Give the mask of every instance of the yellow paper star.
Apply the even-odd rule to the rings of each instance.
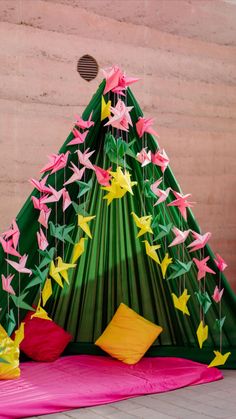
[[[106,103],[104,98],[102,95],[101,108],[101,121],[102,121],[110,116],[111,101],[110,100]]]
[[[78,217],[78,226],[80,226],[83,231],[88,235],[88,237],[92,238],[91,232],[89,227],[87,223],[89,222],[96,217],[96,215],[92,216],[89,216],[85,217],[79,214]]]
[[[37,308],[34,314],[32,316],[31,314],[31,319],[35,317],[36,318],[40,318],[46,320],[52,321],[52,320],[48,315],[46,311],[46,310],[43,309],[40,304],[40,300]]]
[[[77,262],[78,258],[82,255],[85,249],[85,240],[87,240],[87,238],[81,238],[74,246],[72,258],[72,263],[73,263]]]
[[[131,176],[130,174],[126,169],[124,173],[122,172],[121,167],[118,167],[116,171],[117,172],[108,171],[119,185],[122,188],[129,192],[133,195],[132,186],[137,185],[137,182],[131,182]]]
[[[44,285],[42,292],[42,298],[43,306],[47,305],[46,304],[46,303],[52,294],[52,290],[51,279],[49,278],[47,278]]]
[[[151,227],[152,216],[151,215],[149,216],[138,217],[134,212],[131,212],[131,215],[133,215],[134,221],[137,227],[141,229],[140,230],[137,236],[137,238],[145,234],[145,233],[149,233],[153,234]]]
[[[190,315],[190,314],[187,307],[187,302],[190,297],[191,296],[186,293],[188,292],[187,289],[185,289],[180,297],[178,297],[173,293],[172,292],[172,296],[175,308],[176,308],[181,311],[185,314]]]
[[[61,277],[57,270],[55,266],[54,261],[51,261],[50,265],[49,274],[59,285],[59,286],[63,288],[63,285]]]
[[[114,179],[111,181],[111,185],[103,187],[101,189],[106,191],[109,193],[103,197],[103,199],[107,199],[107,201],[108,207],[113,200],[113,199],[117,199],[122,198],[126,193],[128,191],[120,187],[120,186]]]
[[[16,331],[15,333],[15,337],[14,342],[17,347],[19,347],[20,343],[23,341],[24,337],[24,328],[25,324],[26,323],[22,322],[19,327]]]
[[[159,264],[160,264],[160,262],[158,254],[157,255],[156,250],[160,248],[162,246],[158,245],[150,245],[148,241],[146,240],[142,241],[145,243],[146,254],[156,262]]]
[[[168,267],[172,262],[172,258],[169,258],[169,257],[168,253],[166,253],[164,258],[160,264],[162,272],[163,277],[165,280],[166,272]]]
[[[57,262],[56,271],[63,277],[65,281],[69,284],[68,275],[68,269],[76,267],[76,264],[69,263],[65,263],[62,259],[61,257],[57,257]]]
[[[223,355],[218,351],[213,351],[215,355],[215,357],[212,361],[208,366],[208,368],[217,366],[224,365],[226,361],[231,354],[231,352],[228,352]]]
[[[204,341],[207,340],[208,336],[208,325],[204,326],[203,321],[201,321],[199,325],[196,333],[197,335],[199,346],[201,348],[202,348]]]

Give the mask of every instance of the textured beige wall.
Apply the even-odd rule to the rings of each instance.
[[[214,251],[219,251],[229,263],[228,278],[236,291],[236,218],[235,214],[236,202],[236,84],[236,0],[25,0],[0,0],[0,63],[0,194],[0,229],[4,229],[19,210],[31,190],[28,178],[39,176],[39,170],[45,162],[47,153],[56,152],[71,130],[75,113],[81,112],[98,86],[101,76],[89,83],[82,80],[76,71],[77,59],[85,53],[93,54],[101,67],[117,63],[131,75],[143,78],[133,89],[146,116],[155,116],[156,128],[160,134],[160,144],[165,148],[171,159],[171,166],[184,192],[192,192],[193,200],[199,204],[193,209],[203,231],[213,231],[211,243]]]

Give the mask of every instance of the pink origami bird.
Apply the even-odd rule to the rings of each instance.
[[[112,91],[118,94],[122,94],[123,96],[123,90],[124,90],[131,84],[139,80],[138,78],[127,77],[121,70],[118,66],[113,66],[102,70],[105,78],[106,79],[106,83],[104,91],[104,95],[110,91]]]
[[[19,263],[15,262],[11,260],[5,259],[7,262],[9,264],[17,271],[21,273],[28,273],[30,276],[32,273],[33,272],[29,269],[25,267],[28,257],[29,256],[25,254],[20,258]]]
[[[67,190],[64,188],[62,193],[63,201],[63,212],[65,212],[67,208],[71,205],[71,201],[70,196]]]
[[[216,253],[216,259],[214,259],[216,265],[221,272],[223,272],[226,268],[228,266],[224,260],[220,255]]]
[[[151,164],[151,153],[150,149],[147,153],[147,148],[143,148],[140,152],[139,154],[138,152],[136,157],[139,162],[140,162],[142,167],[143,167],[149,164],[150,162]]]
[[[184,195],[180,193],[173,190],[172,191],[176,198],[177,199],[173,201],[166,206],[177,206],[181,214],[186,221],[187,219],[187,213],[186,208],[191,208],[195,202],[188,202],[187,200],[191,195],[192,194],[188,194]]]
[[[51,171],[51,175],[52,174],[56,172],[65,167],[66,167],[67,163],[68,157],[70,153],[68,150],[66,153],[63,153],[59,155],[55,154],[52,154],[48,156],[49,160],[49,163],[41,169],[40,173],[43,173],[47,171]]]
[[[147,118],[139,117],[139,119],[137,123],[136,124],[136,129],[139,137],[142,138],[145,132],[158,137],[158,135],[157,133],[152,127],[154,120],[153,118]]]
[[[93,165],[89,159],[95,151],[95,150],[88,152],[89,148],[82,153],[80,150],[77,150],[78,157],[79,163],[89,169],[95,170],[94,169]]]
[[[89,131],[87,130],[82,133],[80,132],[75,128],[72,130],[72,134],[73,132],[75,138],[70,141],[67,145],[67,146],[80,144],[84,143],[84,142]]]
[[[20,231],[17,224],[15,220],[13,220],[11,226],[9,230],[8,230],[1,234],[5,238],[3,239],[9,240],[7,239],[11,238],[13,246],[16,250],[18,244],[20,235]]]
[[[40,198],[40,202],[43,204],[53,203],[54,202],[58,202],[60,199],[63,193],[63,189],[62,189],[58,191],[54,189],[51,185],[49,185],[51,196],[49,196],[47,195]]]
[[[217,287],[219,286],[216,286],[214,290],[214,292],[212,296],[212,297],[216,303],[219,303],[221,300],[223,295],[224,289],[223,287],[221,290]]]
[[[51,208],[50,210],[45,204],[46,210],[44,209],[41,210],[40,213],[38,220],[39,223],[47,229],[48,227],[48,220],[50,216],[51,212]]]
[[[212,234],[209,232],[208,232],[203,235],[200,234],[192,230],[191,229],[191,234],[192,234],[195,240],[190,244],[186,247],[191,248],[190,252],[192,252],[204,248],[207,243],[211,237]]]
[[[172,231],[175,235],[176,236],[174,240],[167,246],[170,247],[184,243],[188,236],[191,230],[187,230],[183,231],[179,230],[177,227],[173,227]]]
[[[48,242],[46,236],[44,234],[42,229],[40,228],[39,232],[37,232],[37,237],[38,245],[39,249],[44,251],[47,247],[49,243]]]
[[[171,190],[171,187],[168,187],[166,190],[156,189],[156,192],[155,193],[159,198],[154,205],[155,206],[161,203],[165,202],[168,197]]]
[[[92,121],[93,110],[90,115],[88,120],[83,120],[80,116],[76,115],[75,114],[76,120],[76,124],[75,122],[76,126],[77,126],[82,129],[88,129],[92,126],[94,126],[94,121]]]
[[[162,181],[163,181],[163,177],[162,177],[158,179],[150,186],[150,187],[153,193],[157,195],[157,190],[160,188],[158,188]]]
[[[6,278],[3,274],[1,275],[2,281],[2,289],[10,294],[15,295],[15,292],[12,286],[11,287],[11,282],[14,277],[14,273],[13,275],[8,275]]]
[[[110,168],[106,170],[98,166],[94,165],[94,168],[98,183],[101,185],[105,186],[109,186],[110,184],[111,174],[110,176],[109,170],[111,170],[111,166]]]
[[[4,252],[10,255],[16,256],[17,257],[21,257],[21,256],[17,250],[13,247],[13,241],[14,240],[10,239],[7,241],[0,237],[0,242],[2,245]]]
[[[129,113],[133,107],[134,106],[127,107],[123,101],[119,99],[115,107],[116,108],[112,107],[110,108],[113,115],[112,117],[109,117],[109,120],[104,126],[112,125],[114,127],[121,130],[128,131],[129,125],[133,126],[132,125],[132,121]]]
[[[168,165],[170,160],[169,159],[164,149],[161,149],[157,151],[156,150],[156,154],[152,153],[152,161],[154,165],[160,166],[162,173],[164,173]]]
[[[48,199],[48,195],[43,195],[39,198],[38,198],[34,196],[31,197],[31,199],[33,203],[34,208],[41,211],[42,210],[46,211],[45,212],[49,209],[48,208],[45,202],[44,201],[47,197]]]
[[[48,178],[49,175],[46,175],[44,178],[39,181],[36,180],[32,178],[30,179],[30,183],[40,192],[45,194],[50,193],[50,190],[48,186],[46,186],[46,182]]]
[[[84,167],[81,168],[83,169],[79,169],[72,161],[70,169],[75,173],[64,183],[64,186],[74,182],[77,181],[81,180],[81,179],[84,174],[86,168]]]
[[[193,260],[196,265],[198,269],[198,276],[197,278],[199,282],[202,278],[204,278],[207,272],[212,274],[216,274],[215,273],[212,269],[207,266],[207,262],[210,258],[209,256],[201,260],[199,260],[195,258],[193,258]]]

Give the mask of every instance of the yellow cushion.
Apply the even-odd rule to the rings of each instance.
[[[0,380],[10,379],[14,379],[20,377],[19,358],[19,346],[15,344],[15,343],[8,335],[2,326],[0,324]]]
[[[134,364],[138,362],[162,331],[162,327],[158,326],[141,316],[124,304],[121,303],[111,321],[101,336],[97,340],[95,344],[113,357],[127,364]]]

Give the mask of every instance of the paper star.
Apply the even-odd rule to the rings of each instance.
[[[164,258],[160,264],[162,272],[163,277],[165,280],[166,272],[168,267],[172,262],[172,258],[169,258],[169,257],[168,253],[166,253]]]
[[[198,278],[197,276],[198,281],[199,281],[206,276],[206,273],[216,274],[215,273],[212,269],[207,266],[207,262],[210,258],[209,256],[201,260],[199,260],[195,258],[193,258],[193,261],[196,265],[198,269]]]
[[[13,275],[8,275],[6,278],[2,273],[1,277],[2,281],[2,289],[10,294],[15,295],[15,292],[11,285],[11,282],[14,277],[14,273]]]
[[[75,115],[76,120],[75,125],[82,129],[88,129],[92,126],[94,126],[94,121],[92,121],[93,110],[90,115],[88,120],[85,120],[80,117],[81,116]]]
[[[215,357],[212,361],[208,366],[208,368],[212,367],[221,366],[219,365],[224,365],[228,358],[231,354],[231,352],[228,352],[223,355],[221,352],[217,351],[213,351],[215,355]]]
[[[120,186],[114,179],[110,182],[112,183],[108,186],[100,188],[108,192],[108,194],[103,197],[103,199],[107,199],[107,205],[109,206],[113,199],[118,199],[123,197],[127,192],[127,190],[120,187]]]
[[[127,191],[133,195],[132,186],[137,185],[137,182],[131,182],[131,176],[130,174],[126,169],[123,174],[121,167],[117,167],[117,168],[116,172],[114,172],[110,171],[110,173],[115,180],[119,185],[119,186]]]
[[[137,236],[137,238],[147,233],[153,234],[151,227],[152,215],[139,217],[133,212],[131,212],[132,217],[133,215],[134,221],[135,223],[138,228],[140,228],[140,230]]]
[[[172,230],[172,231],[175,235],[176,236],[174,240],[167,246],[170,247],[184,243],[188,236],[191,230],[186,230],[184,231],[180,230],[176,227],[175,226]]]
[[[180,193],[173,190],[172,191],[175,196],[177,198],[166,206],[177,206],[181,214],[185,220],[186,222],[187,218],[187,213],[186,209],[188,208],[192,208],[195,203],[193,202],[188,202],[188,200],[187,200],[191,195],[192,194],[188,194],[184,195]]]
[[[158,135],[157,133],[152,127],[154,120],[153,118],[147,118],[139,117],[139,119],[137,123],[136,124],[136,129],[139,137],[141,138],[144,134],[145,132],[158,137]]]
[[[141,167],[144,167],[151,163],[151,153],[150,149],[147,153],[147,148],[148,147],[144,148],[138,153],[137,154],[136,159],[141,163]]]
[[[205,327],[202,320],[199,325],[196,333],[197,335],[199,346],[202,350],[202,348],[204,341],[206,341],[208,337],[208,327],[206,324]]]
[[[68,144],[67,142],[67,146],[82,144],[83,144],[86,138],[89,131],[87,130],[82,133],[75,128],[72,131],[74,137]]]
[[[72,263],[75,263],[84,252],[85,248],[85,240],[87,240],[87,238],[80,238],[79,242],[78,242],[74,245],[72,259]]]
[[[159,264],[160,264],[160,262],[158,254],[157,255],[156,250],[160,248],[162,246],[160,245],[150,245],[148,241],[146,240],[142,241],[145,243],[146,254],[156,262]]]
[[[226,268],[228,266],[224,260],[220,255],[216,253],[216,259],[214,259],[216,265],[221,272],[223,272]]]
[[[188,293],[187,289],[184,289],[184,290],[181,296],[179,297],[178,297],[173,293],[171,294],[173,299],[174,307],[183,312],[183,314],[191,315],[190,314],[187,305],[188,299],[190,298],[190,294],[189,296]]]
[[[47,278],[42,291],[42,300],[43,306],[45,306],[49,298],[51,297],[52,293],[52,288],[51,279],[49,278]]]
[[[107,126],[111,125],[115,128],[126,131],[128,131],[129,125],[133,126],[132,125],[132,121],[129,112],[132,110],[133,106],[128,106],[127,108],[123,101],[119,99],[115,107],[111,107],[111,111],[113,115],[112,117],[109,117],[109,121],[103,126]]]
[[[208,232],[203,235],[202,235],[191,230],[191,232],[193,236],[195,239],[191,244],[186,247],[192,249],[188,252],[192,252],[200,249],[204,247],[206,247],[205,246],[211,237],[212,234],[209,232]]]
[[[107,118],[110,117],[111,113],[110,111],[111,107],[111,100],[110,100],[106,103],[104,98],[102,95],[101,108],[101,121],[102,121]]]
[[[64,187],[65,186],[74,182],[77,181],[81,180],[81,179],[83,176],[86,168],[84,167],[81,168],[83,169],[79,169],[72,161],[71,164],[70,169],[75,173],[64,183]]]
[[[153,154],[152,152],[152,160],[153,164],[154,164],[160,167],[163,174],[168,166],[170,160],[169,159],[164,149],[161,149],[155,152],[157,153]]]
[[[224,289],[223,287],[221,290],[217,287],[219,286],[216,286],[214,290],[214,292],[212,296],[212,297],[216,303],[219,303],[221,300],[223,295]]]
[[[89,238],[92,238],[91,232],[89,226],[88,227],[88,222],[89,222],[96,217],[96,215],[92,216],[85,217],[79,214],[78,215],[78,226],[87,234]]]

